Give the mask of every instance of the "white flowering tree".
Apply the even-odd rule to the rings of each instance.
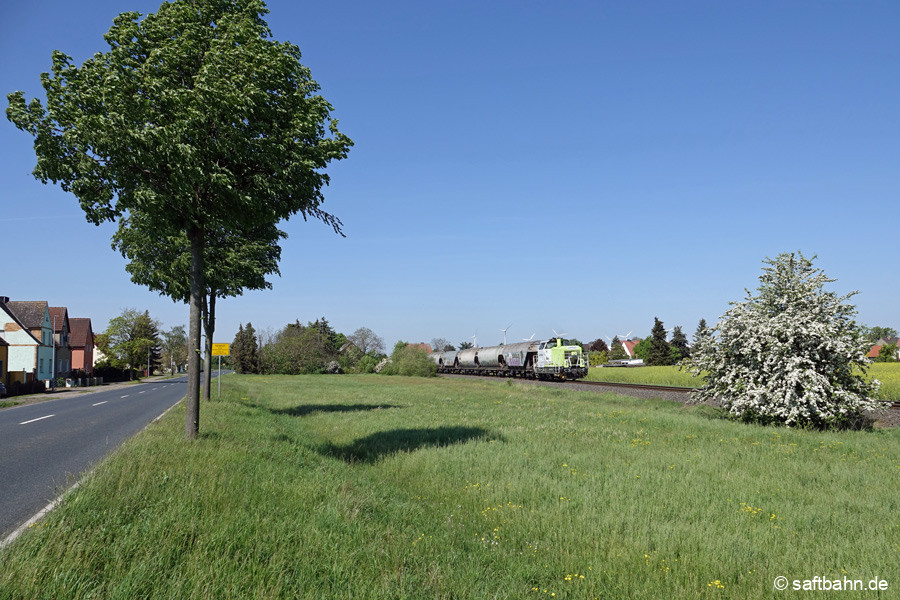
[[[883,404],[874,399],[880,382],[864,380],[868,345],[859,326],[854,321],[855,307],[846,301],[858,292],[840,296],[823,288],[832,281],[819,269],[801,253],[783,253],[773,260],[766,258],[757,296],[748,291],[744,302],[734,302],[713,329],[696,341],[689,364],[692,372],[705,375],[706,385],[693,393],[696,402],[718,398],[731,415],[748,421],[781,422],[790,426],[842,426],[856,421],[863,411],[881,408]]]

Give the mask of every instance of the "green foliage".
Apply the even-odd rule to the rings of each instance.
[[[652,338],[646,337],[639,341],[633,349],[634,355],[638,358],[642,359],[646,363],[648,360],[652,343]]]
[[[666,332],[662,321],[655,317],[650,339],[650,347],[645,362],[650,366],[662,366],[674,364],[673,358],[667,338]]]
[[[326,372],[328,363],[338,359],[338,351],[346,338],[333,330],[326,319],[323,317],[305,325],[300,324],[299,320],[292,324],[288,324],[282,331],[277,334],[273,342],[264,346],[260,351],[262,372],[267,373],[294,374],[314,374]]]
[[[473,347],[473,343],[472,342],[464,341],[465,342],[460,342],[458,345],[458,349],[461,350],[469,349]]]
[[[258,373],[260,370],[260,361],[256,333],[251,323],[248,322],[246,328],[242,325],[239,325],[239,330],[234,339],[230,349],[230,357],[233,368],[239,373]]]
[[[615,336],[612,341],[610,345],[610,350],[608,356],[609,361],[617,360],[621,360],[628,359],[628,355],[622,345],[618,337],[619,336]]]
[[[390,361],[381,371],[381,375],[395,375],[425,377],[432,377],[436,375],[437,369],[436,365],[429,357],[427,352],[421,348],[410,345],[403,341],[398,341],[395,345]]]
[[[350,599],[644,599],[889,598],[889,594],[779,593],[771,588],[776,576],[804,579],[819,574],[832,578],[898,580],[896,463],[900,448],[898,432],[827,432],[747,427],[721,419],[704,407],[487,380],[388,378],[372,376],[299,377],[227,375],[222,383],[222,401],[204,405],[208,433],[191,445],[182,444],[179,406],[114,453],[56,508],[2,552],[0,598],[181,598]],[[647,369],[596,369],[621,373]]]
[[[102,335],[100,348],[109,359],[109,366],[116,369],[147,369],[148,356],[153,367],[159,367],[159,342],[158,323],[150,318],[148,311],[140,312],[134,309],[124,309],[120,315],[111,319],[106,330]]]
[[[190,298],[187,438],[195,438],[199,429],[201,297],[209,295],[210,304],[223,288],[235,290],[257,283],[273,266],[264,244],[282,237],[275,224],[294,215],[322,220],[340,234],[341,220],[321,210],[323,188],[330,180],[323,170],[333,160],[344,159],[353,143],[330,117],[332,106],[321,96],[308,68],[302,66],[297,45],[274,41],[263,17],[268,11],[261,0],[178,0],[162,4],[155,14],[122,13],[104,37],[110,47],[77,66],[63,52],[53,51],[51,72],[41,75],[47,105],[35,98],[27,102],[23,92],[9,93],[8,119],[35,138],[35,177],[76,195],[90,223],[119,220],[120,228],[114,243],[131,261],[133,278],[176,299]],[[254,266],[245,273],[226,268],[224,275],[210,273],[217,290],[208,289],[206,246],[220,250],[232,245],[237,252],[248,252]],[[179,262],[190,248],[190,268]],[[222,263],[240,266],[243,258]],[[207,337],[211,339],[212,319],[208,320]]]
[[[673,330],[670,345],[672,349],[678,351],[678,358],[675,362],[683,358],[689,357],[690,351],[687,338],[683,332],[681,326],[676,326]]]
[[[608,363],[608,355],[606,351],[589,351],[589,366],[596,366]]]
[[[875,360],[878,362],[897,362],[898,345],[894,344],[885,344],[880,348],[878,357]]]
[[[862,327],[862,333],[870,344],[874,344],[879,340],[897,337],[897,330],[890,327],[875,326],[873,327]]]
[[[164,368],[169,368],[172,373],[181,372],[187,363],[188,347],[188,341],[185,326],[179,325],[174,327],[168,331],[162,332],[161,357],[161,362]]]

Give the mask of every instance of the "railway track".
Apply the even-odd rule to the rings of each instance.
[[[604,382],[580,380],[560,382],[544,381],[537,381],[525,379],[517,380],[518,381],[531,382],[544,385],[549,385],[579,387],[583,389],[587,387],[602,388],[612,391],[618,391],[628,396],[628,391],[637,392],[643,392],[639,395],[646,397],[653,394],[669,397],[671,400],[673,395],[682,395],[687,397],[694,388],[645,384]],[[900,402],[893,401],[889,403],[889,408],[893,410],[900,410]],[[474,375],[444,375],[452,377],[482,378]]]
[[[689,394],[694,388],[671,386],[654,385],[650,384],[622,383],[605,382],[593,381],[579,380],[574,382],[580,385],[584,385],[609,388],[619,388],[660,392],[672,392]]]

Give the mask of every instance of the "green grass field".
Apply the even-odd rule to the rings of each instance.
[[[900,431],[816,432],[744,425],[716,418],[715,409],[557,389],[505,381],[364,376],[229,376],[224,379],[222,400],[201,405],[201,438],[192,444],[183,440],[184,408],[178,408],[121,448],[56,510],[0,554],[0,598],[511,598],[780,598],[793,593],[772,591],[775,577],[887,579],[890,598],[900,586]],[[834,592],[804,592],[803,598],[833,597]]]
[[[619,368],[604,368],[594,367],[590,369],[587,380],[617,383],[634,383],[686,387],[699,387],[703,385],[702,379],[676,367],[660,367]],[[872,363],[868,370],[868,377],[877,379],[883,383],[879,395],[881,399],[893,401],[900,401],[900,363]]]

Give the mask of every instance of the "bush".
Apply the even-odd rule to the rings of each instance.
[[[842,296],[824,290],[824,285],[833,281],[801,254],[790,253],[767,259],[757,296],[748,295],[744,302],[734,302],[716,326],[695,344],[689,363],[694,374],[705,372],[706,385],[695,392],[695,401],[720,398],[723,406],[734,418],[761,423],[779,422],[790,426],[853,427],[864,411],[881,407],[874,398],[880,383],[864,380],[869,345],[853,318],[856,308],[845,302],[856,292]]]
[[[607,352],[603,351],[591,351],[589,354],[589,366],[598,366],[604,364],[608,362],[608,357]]]
[[[420,348],[410,346],[406,343],[401,341],[397,343],[391,356],[390,362],[385,365],[381,371],[382,375],[394,375],[428,377],[432,377],[436,375],[437,367],[425,351]]]

